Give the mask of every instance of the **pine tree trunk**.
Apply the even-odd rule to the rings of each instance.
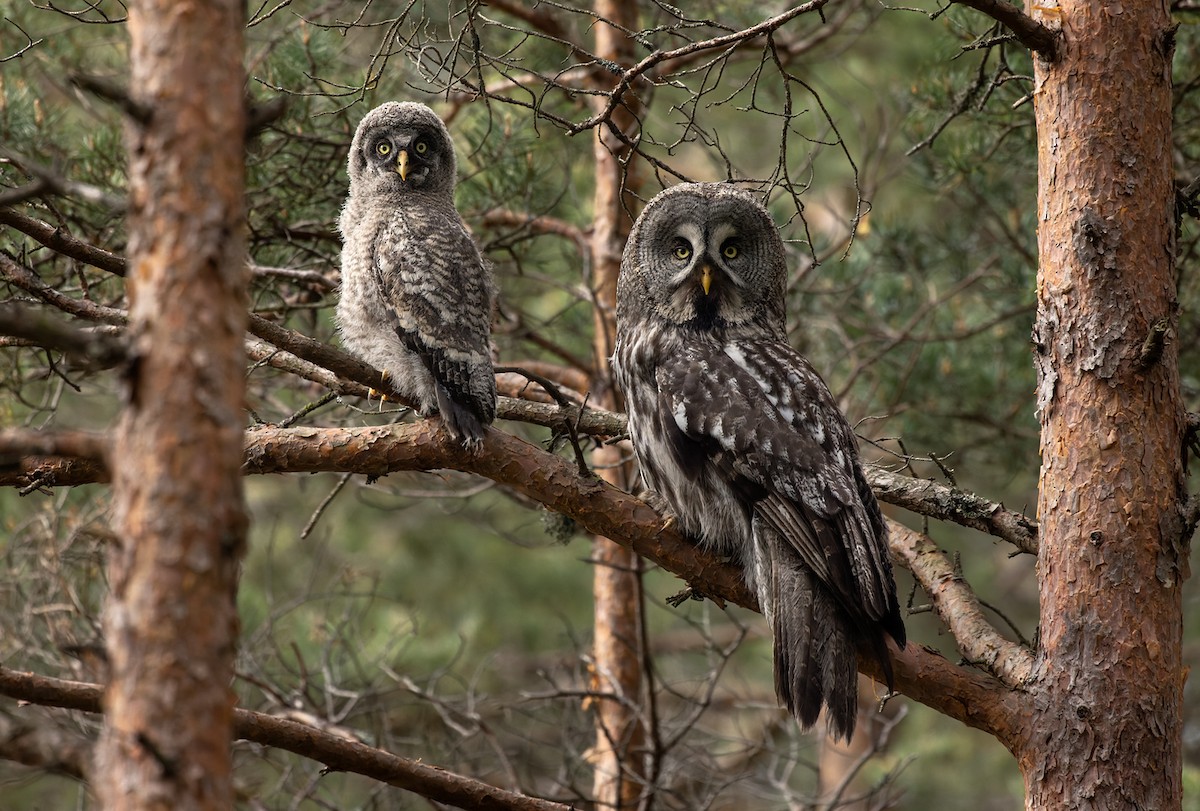
[[[1032,14],[1063,30],[1057,61],[1037,63],[1035,101],[1039,158],[1038,226],[1039,266],[1034,352],[1038,370],[1042,465],[1039,497],[1041,610],[1039,671],[1030,702],[1034,719],[1018,755],[1030,809],[1120,808],[1179,809],[1181,804],[1182,665],[1180,592],[1187,568],[1181,520],[1183,415],[1176,356],[1168,337],[1176,322],[1174,198],[1171,141],[1171,64],[1173,28],[1166,4],[1109,5],[1067,0],[1058,8],[1035,6]]]
[[[648,687],[644,682],[640,559],[636,553],[605,538],[596,537],[593,547],[594,583],[594,689],[623,697],[619,700],[601,699],[595,704],[596,742],[592,752],[594,800],[600,809],[636,809],[648,794],[646,714],[637,711],[644,703]],[[609,408],[619,407],[607,367],[615,336],[616,287],[625,240],[632,225],[621,194],[632,190],[625,175],[629,150],[610,130],[600,125],[593,148],[596,181],[591,248],[592,279],[595,307],[595,334],[594,349],[597,377],[593,382],[592,401]],[[626,33],[602,21],[595,25],[595,54],[615,64],[633,64],[632,42]],[[619,464],[622,453],[614,446],[598,450],[593,459],[600,475],[623,490],[637,490],[631,464]],[[635,0],[596,0],[595,11],[599,18],[636,31],[638,12]],[[612,118],[613,125],[629,134],[636,122],[632,111],[617,107]],[[595,96],[593,106],[598,112],[607,102],[607,96]],[[609,74],[602,81],[615,81]]]
[[[241,480],[246,303],[243,222],[243,3],[226,0],[200,3],[149,0],[130,4],[132,119],[129,126],[129,361],[125,408],[116,429],[113,459],[114,520],[118,538],[108,561],[111,591],[104,620],[111,677],[105,696],[105,725],[98,746],[97,792],[107,809],[227,809],[233,807],[230,748],[234,699],[231,688],[237,628],[235,601],[236,574],[246,529]]]

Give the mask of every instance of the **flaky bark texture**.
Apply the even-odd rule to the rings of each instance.
[[[232,674],[237,625],[234,601],[236,572],[246,530],[241,481],[246,302],[244,277],[242,4],[233,0],[199,3],[147,0],[129,5],[133,106],[142,113],[129,125],[129,330],[131,353],[126,375],[127,401],[117,427],[112,458],[117,543],[109,556],[111,590],[104,627],[112,677],[105,695],[106,722],[98,747],[97,791],[107,809],[225,809],[233,807],[229,746],[233,715]]]
[[[594,798],[600,808],[637,808],[647,790],[647,715],[640,711],[645,699],[640,560],[637,554],[605,537],[596,537],[593,548],[594,578],[594,686],[597,693],[621,697],[596,701],[596,742],[592,752]],[[610,122],[597,128],[593,151],[595,162],[594,220],[590,245],[594,302],[594,346],[596,377],[592,389],[595,400],[604,408],[619,408],[608,369],[615,333],[616,287],[625,240],[632,225],[621,196],[634,190],[625,174],[630,151],[613,130],[631,134],[636,122],[633,112],[626,106],[616,107]],[[632,41],[624,32],[603,21],[595,24],[595,53],[602,59],[625,66],[633,64]],[[631,464],[621,464],[621,449],[609,446],[598,450],[593,460],[599,473],[611,484],[636,491],[638,480]],[[637,30],[637,3],[632,0],[596,0],[595,15],[628,30]],[[596,111],[604,110],[609,97],[602,95],[593,97]],[[598,74],[604,90],[611,89],[612,75]]]
[[[1040,498],[1041,659],[1027,740],[1017,754],[1024,775],[1029,809],[1121,808],[1170,809],[1181,807],[1181,589],[1186,563],[1181,504],[1184,496],[1181,449],[1184,421],[1175,354],[1167,338],[1176,320],[1171,132],[1171,64],[1173,28],[1166,2],[1121,6],[1066,0],[1060,8],[1032,7],[1047,22],[1062,23],[1056,62],[1038,62],[1035,98],[1039,149],[1039,248],[1038,311],[1034,334],[1042,440]]]

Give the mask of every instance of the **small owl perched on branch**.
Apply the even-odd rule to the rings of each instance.
[[[341,293],[336,317],[343,343],[353,353],[382,371],[391,384],[425,416],[438,411],[453,436],[464,444],[477,446],[496,413],[496,390],[489,345],[490,320],[495,292],[492,274],[455,207],[456,160],[453,143],[443,121],[426,105],[408,102],[388,102],[370,111],[357,128],[349,154],[350,191],[339,221],[343,237]]]
[[[685,533],[740,561],[774,636],[775,691],[804,727],[813,725],[824,705],[832,733],[849,738],[857,715],[857,651],[860,645],[878,660],[891,689],[893,673],[884,634],[904,647],[905,635],[886,546],[886,530],[878,504],[861,470],[854,434],[829,390],[810,364],[787,344],[785,328],[786,262],[781,238],[767,210],[746,193],[726,184],[685,184],[662,192],[645,207],[627,241],[618,287],[614,376],[626,399],[630,433],[645,483],[662,499]]]

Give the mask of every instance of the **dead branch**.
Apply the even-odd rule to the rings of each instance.
[[[363,775],[418,794],[433,801],[472,811],[571,811],[569,806],[512,792],[414,760],[398,756],[305,724],[243,709],[236,709],[234,720],[235,738],[285,750],[323,763],[329,768]],[[102,685],[56,679],[0,668],[0,693],[21,701],[94,713],[102,712]]]
[[[1021,552],[1036,555],[1038,550],[1037,523],[1023,514],[1006,509],[1003,505],[962,490],[929,480],[904,476],[871,465],[866,470],[867,477],[878,498],[882,501],[926,516],[957,523],[1005,540],[1017,547]]]
[[[959,649],[970,663],[987,668],[1008,687],[1018,689],[1031,678],[1035,658],[1030,650],[1001,636],[984,616],[977,597],[952,564],[931,539],[895,521],[888,520],[890,550],[914,575],[930,598],[938,615],[950,631]]]
[[[636,80],[663,62],[690,56],[700,52],[729,48],[772,32],[796,17],[823,8],[830,0],[810,0],[808,2],[790,9],[758,24],[734,33],[688,44],[669,51],[656,51],[621,73],[618,82],[607,94],[610,98],[603,109],[584,121],[570,126],[568,131],[573,135],[596,127],[603,123],[609,122],[615,109],[622,104],[624,95]]]

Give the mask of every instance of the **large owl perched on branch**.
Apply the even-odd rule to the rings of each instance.
[[[857,715],[857,650],[861,646],[878,660],[891,689],[892,671],[884,634],[903,647],[906,641],[885,541],[886,531],[879,507],[861,469],[854,435],[826,385],[805,359],[787,344],[785,329],[786,262],[781,238],[767,211],[748,194],[726,184],[686,184],[664,191],[646,206],[627,241],[618,287],[614,375],[626,399],[630,433],[644,480],[686,532],[717,552],[739,558],[773,634],[776,692],[804,727],[814,724],[824,704],[832,733],[849,738]]]
[[[496,392],[489,345],[489,331],[494,289],[492,274],[455,207],[456,160],[453,143],[443,121],[426,105],[408,102],[390,102],[373,109],[359,124],[349,152],[349,194],[339,221],[343,237],[341,293],[336,315],[345,347],[378,369],[424,416],[438,411],[452,434],[466,445],[477,445],[495,414]]]

